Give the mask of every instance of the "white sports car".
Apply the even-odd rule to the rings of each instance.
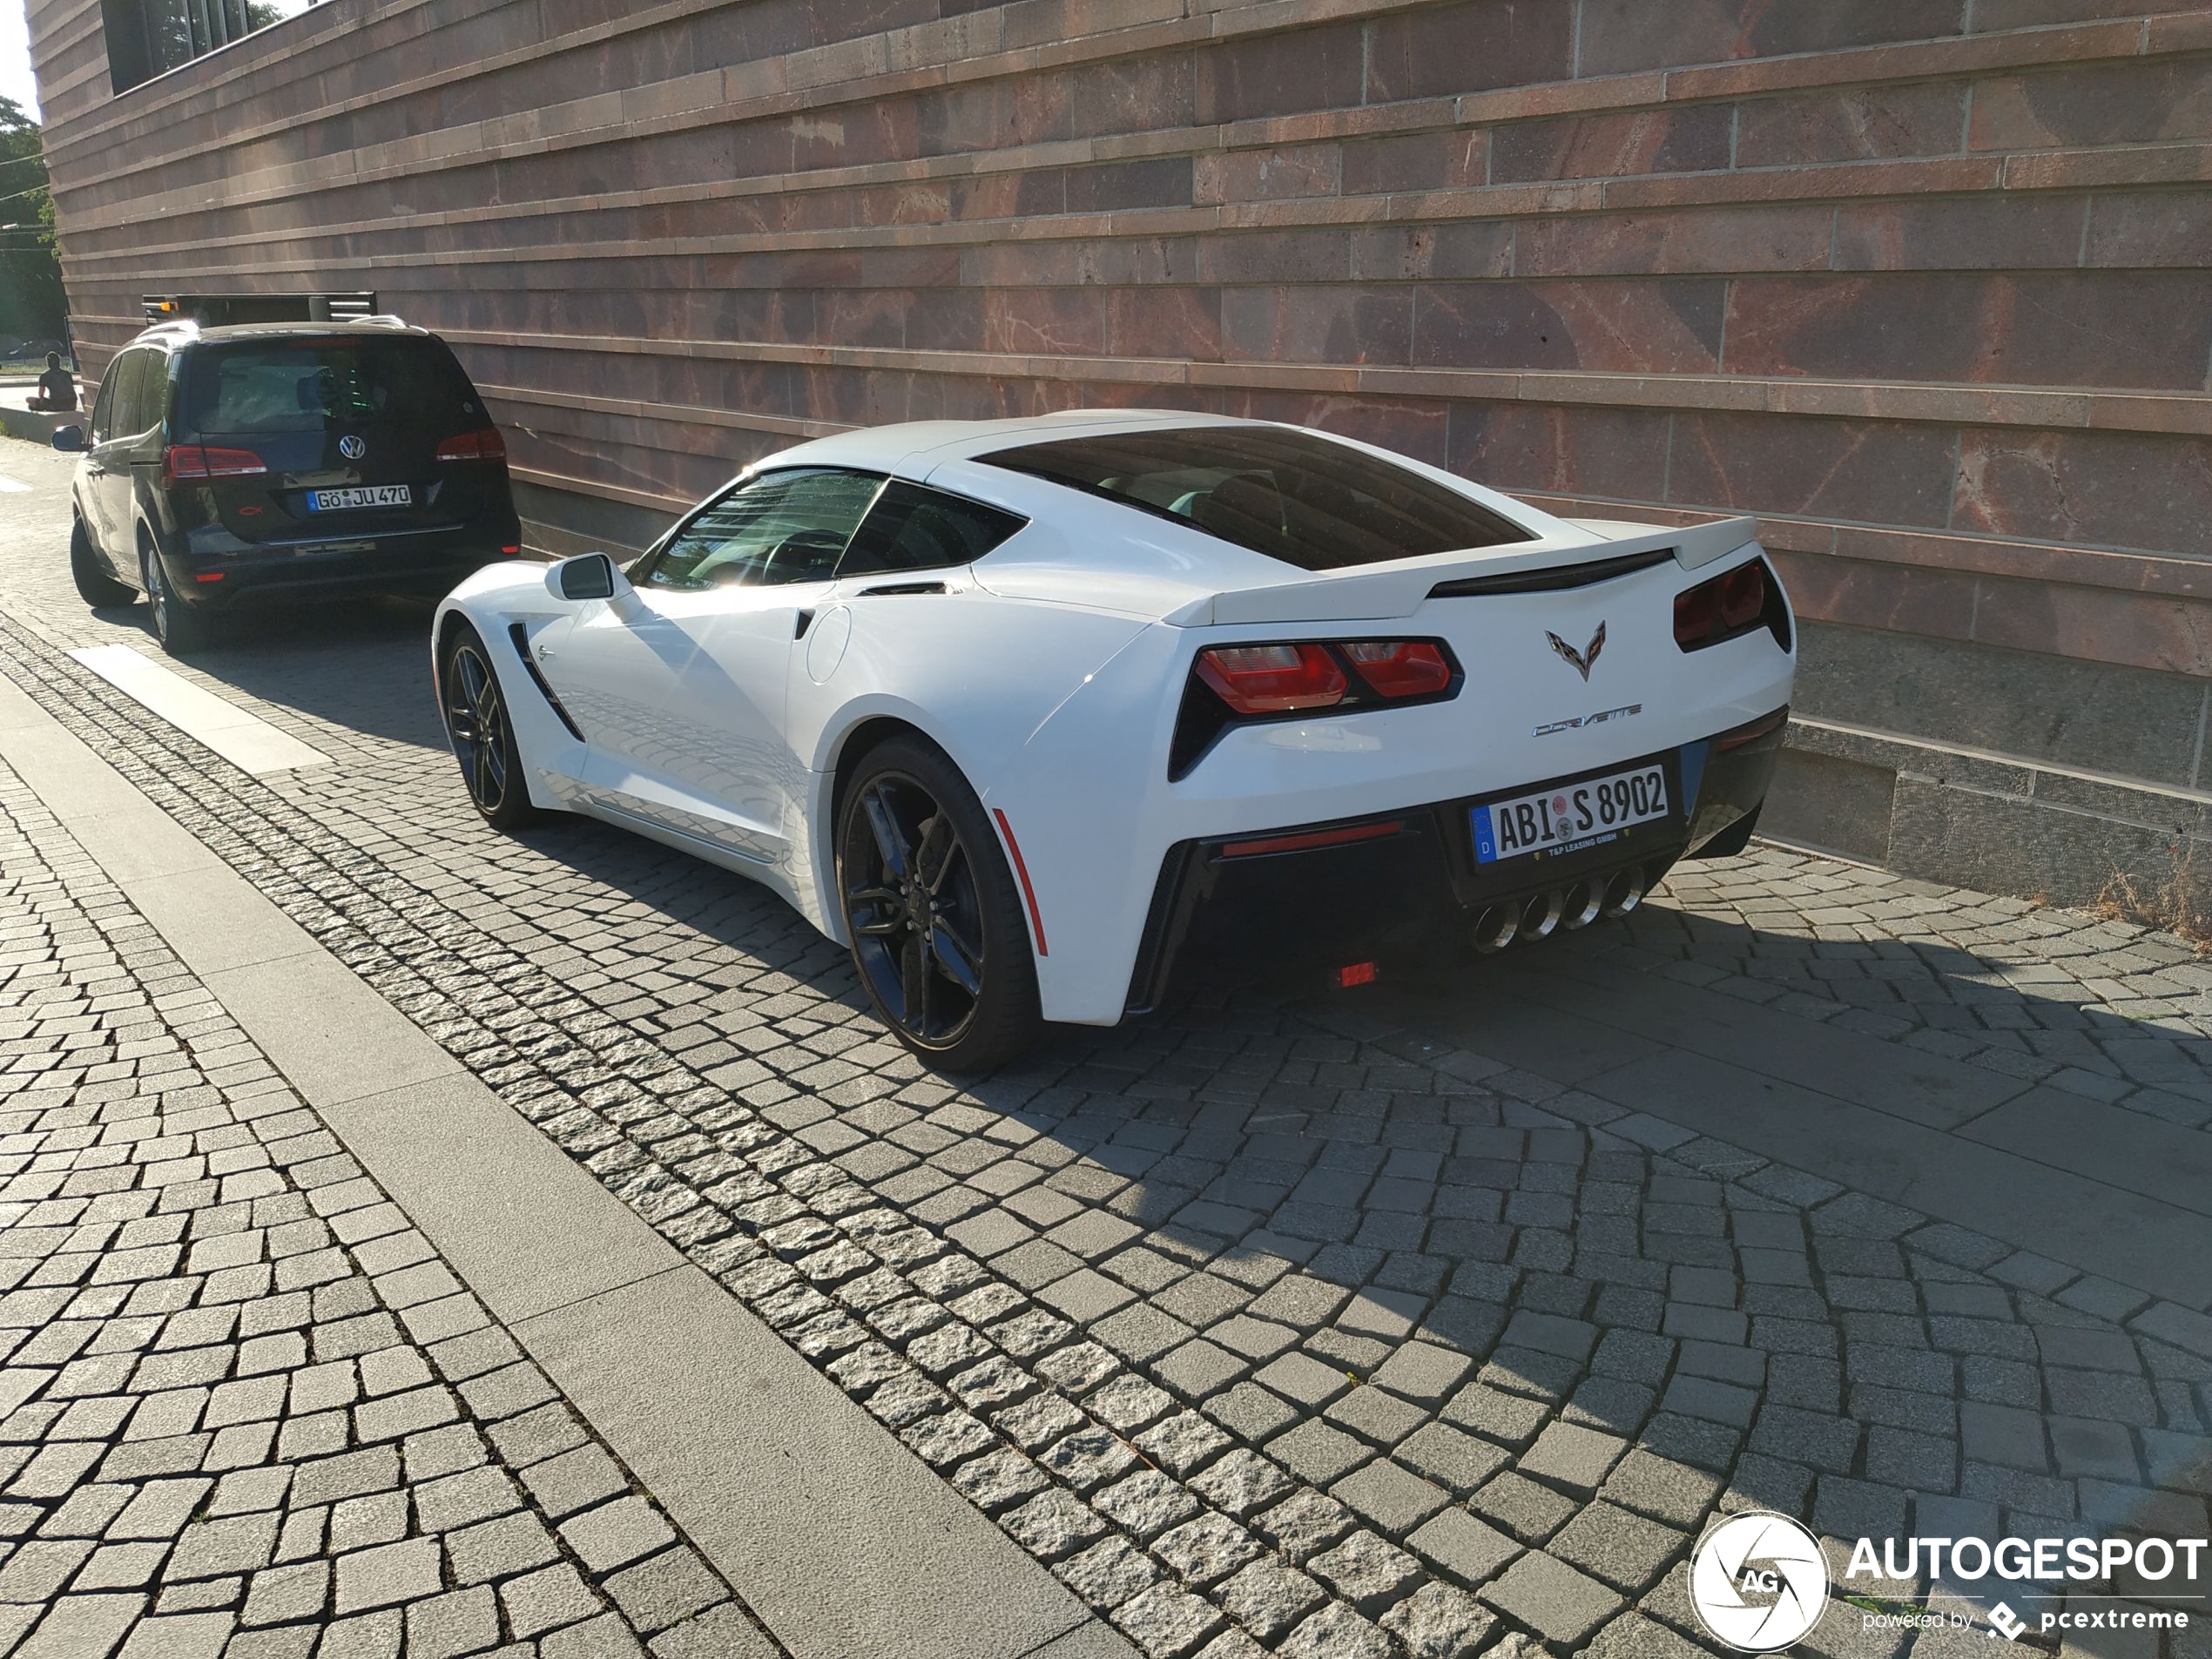
[[[1794,670],[1793,617],[1745,517],[1682,528],[1554,517],[1443,471],[1362,443],[1290,426],[1160,411],[1080,411],[1034,419],[898,425],[802,444],[748,469],[624,570],[603,554],[481,569],[440,606],[433,641],[441,705],[475,804],[497,826],[553,808],[603,818],[763,881],[851,952],[874,1006],[904,1042],[947,1070],[984,1069],[1019,1051],[1044,1020],[1105,1025],[1155,1007],[1195,977],[1304,965],[1347,986],[1440,939],[1487,951],[1631,908],[1677,858],[1735,854],[1750,837],[1779,750]]]

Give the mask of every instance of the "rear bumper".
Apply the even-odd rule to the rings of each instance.
[[[1126,1011],[1140,1015],[1200,987],[1404,955],[1472,934],[1478,919],[1494,907],[1519,907],[1549,894],[1600,895],[1631,879],[1640,892],[1760,806],[1771,779],[1786,723],[1786,707],[1740,727],[1597,772],[1648,764],[1663,768],[1677,811],[1570,852],[1537,853],[1487,866],[1476,860],[1468,813],[1496,794],[1430,803],[1400,811],[1249,835],[1184,840],[1168,849],[1152,897],[1129,989]],[[1521,786],[1572,786],[1596,771]]]
[[[494,529],[464,530],[334,545],[294,545],[278,551],[233,555],[165,554],[164,562],[172,591],[192,605],[213,611],[349,592],[381,592],[438,598],[478,568],[515,556],[502,549],[516,542],[516,534]]]

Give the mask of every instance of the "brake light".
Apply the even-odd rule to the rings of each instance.
[[[263,475],[268,469],[256,452],[240,448],[191,444],[169,446],[164,452],[165,475],[169,482]]]
[[[507,451],[502,438],[496,427],[455,435],[442,442],[435,449],[435,457],[439,462],[505,460]]]
[[[1755,558],[1723,575],[1696,584],[1676,596],[1674,605],[1674,632],[1678,646],[1687,652],[1750,632],[1764,622],[1770,600],[1770,576],[1764,559]]]
[[[1212,649],[1203,651],[1197,660],[1197,676],[1238,714],[1254,715],[1328,706],[1342,700],[1346,688],[1345,676],[1329,652],[1318,644],[1277,644]]]
[[[1450,683],[1453,670],[1437,646],[1422,641],[1352,642],[1342,648],[1360,678],[1380,696],[1393,698],[1430,695],[1444,690]]]

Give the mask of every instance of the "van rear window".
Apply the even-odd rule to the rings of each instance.
[[[334,424],[428,424],[443,431],[483,424],[473,389],[446,347],[432,340],[341,340],[270,341],[203,348],[190,354],[185,394],[186,421],[196,435],[319,432]]]
[[[1337,569],[1533,539],[1530,533],[1467,496],[1404,466],[1297,428],[1272,427],[1197,427],[1110,434],[1047,442],[985,455],[980,459],[1190,524],[1224,540],[1310,571]]]

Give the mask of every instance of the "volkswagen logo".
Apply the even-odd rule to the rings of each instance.
[[[364,440],[355,435],[346,435],[339,440],[338,447],[341,455],[350,461],[357,461],[362,458],[367,451]]]
[[[1811,1633],[1825,1610],[1829,1587],[1827,1563],[1817,1539],[1797,1521],[1771,1513],[1749,1512],[1724,1519],[1706,1533],[1691,1558],[1689,1590],[1693,1608],[1712,1637],[1726,1646],[1747,1653],[1772,1653],[1797,1642]]]

